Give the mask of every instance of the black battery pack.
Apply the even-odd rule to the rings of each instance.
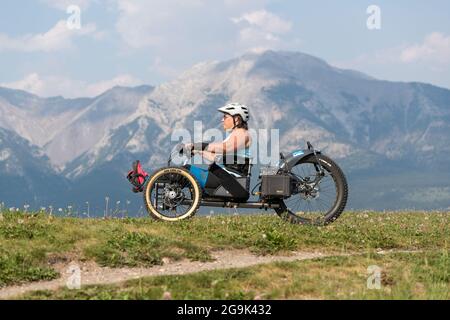
[[[285,198],[290,196],[292,191],[291,192],[291,187],[290,176],[286,175],[261,175],[261,198]]]

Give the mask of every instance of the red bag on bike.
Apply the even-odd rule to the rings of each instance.
[[[132,170],[128,172],[127,177],[129,181],[133,186],[132,191],[136,193],[141,192],[143,192],[143,188],[149,176],[147,172],[144,171],[139,160],[136,161],[132,163]]]

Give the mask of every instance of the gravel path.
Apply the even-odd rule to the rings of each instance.
[[[330,256],[319,252],[293,252],[288,256],[257,256],[245,250],[232,250],[228,251],[219,251],[211,254],[217,260],[210,262],[193,262],[186,260],[174,262],[164,259],[164,265],[147,268],[117,268],[99,267],[95,262],[73,262],[66,264],[60,264],[53,266],[61,273],[61,278],[54,280],[31,283],[15,286],[0,288],[0,299],[11,299],[27,292],[39,290],[55,290],[70,283],[69,278],[73,279],[73,270],[79,268],[80,272],[81,285],[113,284],[128,280],[151,276],[186,274],[209,270],[234,268],[238,268],[268,263],[276,261],[286,261],[305,260]]]

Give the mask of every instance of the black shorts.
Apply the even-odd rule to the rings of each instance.
[[[205,184],[205,189],[210,190],[215,190],[221,186],[222,186],[230,193],[232,198],[240,201],[244,200],[244,201],[248,200],[249,196],[248,190],[241,185],[232,174],[231,174],[215,163],[212,163],[209,168],[209,172],[208,177]]]

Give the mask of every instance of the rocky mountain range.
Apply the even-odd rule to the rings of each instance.
[[[106,198],[117,207],[127,204],[135,210],[142,205],[142,198],[131,193],[125,176],[133,160],[141,159],[145,167],[150,171],[166,164],[169,152],[176,142],[171,141],[171,133],[179,127],[194,131],[194,121],[202,121],[205,129],[221,127],[221,116],[215,109],[230,101],[239,101],[251,107],[250,128],[275,128],[280,130],[280,150],[286,152],[304,148],[308,140],[340,164],[348,176],[350,188],[349,208],[386,209],[440,209],[450,207],[450,90],[428,84],[413,82],[409,83],[382,81],[356,71],[339,69],[318,58],[303,53],[267,51],[259,54],[248,54],[226,61],[214,61],[197,64],[172,81],[155,87],[143,86],[133,88],[115,87],[95,98],[65,99],[61,97],[42,98],[20,90],[0,88],[0,201],[9,207],[33,206],[78,207],[81,211],[90,202],[93,212],[103,212]]]

